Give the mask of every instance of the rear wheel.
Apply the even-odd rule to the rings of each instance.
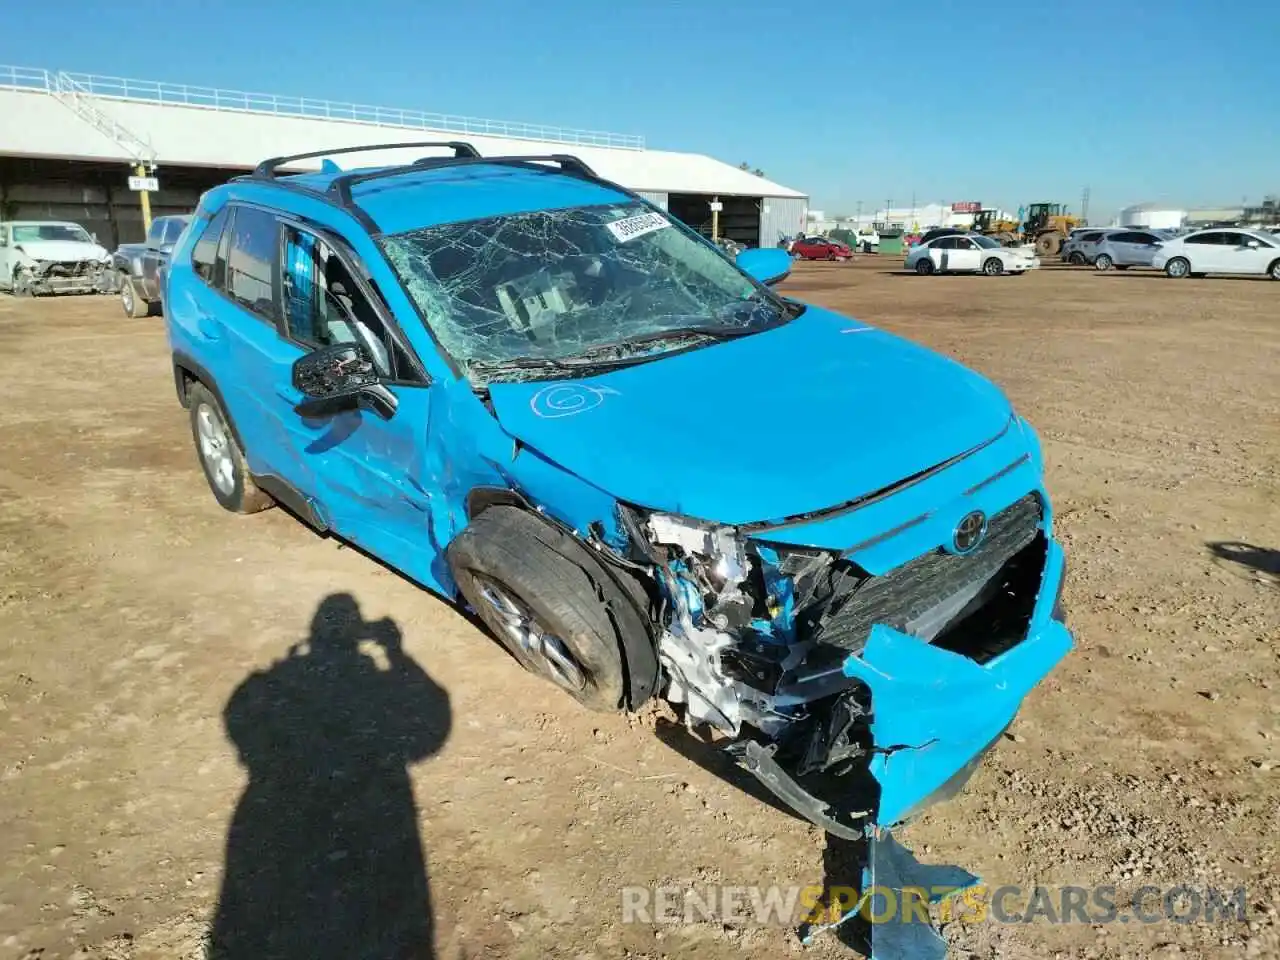
[[[138,296],[132,278],[122,274],[120,278],[120,290],[121,304],[126,316],[136,319],[147,316],[150,311],[149,302]]]
[[[1095,260],[1095,269],[1102,272],[1108,271],[1114,266],[1114,262],[1111,256],[1106,254],[1100,254]]]
[[[656,677],[657,666],[645,625],[636,606],[578,542],[527,511],[515,507],[494,506],[480,514],[449,544],[448,559],[459,590],[496,638],[525,669],[548,680],[589,709],[607,712],[625,709],[628,699],[628,670],[633,679]],[[628,662],[622,650],[644,651],[643,662]],[[644,643],[624,645],[623,634],[644,636]]]
[[[1181,257],[1177,257],[1172,259],[1166,264],[1165,271],[1168,277],[1176,279],[1185,278],[1190,275],[1190,266],[1189,261]]]
[[[1274,280],[1280,281],[1280,259],[1276,259],[1270,266],[1268,270],[1268,275]]]
[[[918,260],[915,265],[915,272],[919,275],[929,275],[935,273],[935,268],[933,262],[929,257],[925,256]]]
[[[992,276],[1000,275],[1004,269],[1003,261],[997,257],[990,257],[984,262],[982,270],[985,275]]]
[[[1086,265],[1087,261],[1084,255],[1079,251],[1074,251],[1069,258],[1069,262],[1071,265],[1080,266]]]
[[[256,513],[272,505],[272,499],[258,488],[248,470],[244,455],[235,438],[224,410],[212,392],[201,383],[194,383],[188,389],[192,431],[198,456],[211,490],[220,505],[231,512],[246,514]]]

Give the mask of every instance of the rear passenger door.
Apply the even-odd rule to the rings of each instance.
[[[1243,233],[1231,231],[1224,234],[1226,240],[1223,253],[1225,266],[1223,271],[1241,275],[1259,275],[1265,273],[1267,267],[1274,257],[1276,250],[1254,237]]]
[[[296,416],[291,416],[292,366],[302,351],[279,335],[283,312],[280,290],[280,224],[273,212],[247,205],[234,205],[222,249],[223,294],[226,337],[234,377],[220,385],[245,443],[245,455],[253,474],[281,483],[304,495],[312,494],[316,484],[308,460],[299,454],[300,439]]]

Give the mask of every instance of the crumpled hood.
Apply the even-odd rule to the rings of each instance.
[[[70,261],[103,260],[109,258],[109,253],[98,244],[73,241],[45,240],[22,241],[17,244],[29,258],[39,261],[65,262]]]
[[[951,360],[902,339],[816,307],[809,307],[797,320],[773,330],[582,379],[491,385],[490,396],[503,429],[557,464],[620,499],[646,507],[728,524],[770,520],[832,506],[882,488],[967,450],[1000,433],[1011,415],[1009,403],[995,385]]]

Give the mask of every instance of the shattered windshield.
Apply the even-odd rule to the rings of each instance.
[[[687,234],[664,215],[636,202],[527,212],[430,227],[383,238],[382,248],[440,343],[472,381],[523,380],[583,375],[589,368],[640,362],[671,350],[755,332],[788,320],[789,306],[740,272],[721,252]]]
[[[41,241],[68,241],[88,243],[92,242],[91,238],[85,230],[77,225],[59,224],[31,224],[29,225],[14,225],[13,230],[13,241],[17,243]]]

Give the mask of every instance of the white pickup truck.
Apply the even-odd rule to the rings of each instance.
[[[0,288],[18,296],[52,293],[92,293],[104,290],[111,256],[81,225],[70,222],[46,221],[11,221],[0,223]]]

